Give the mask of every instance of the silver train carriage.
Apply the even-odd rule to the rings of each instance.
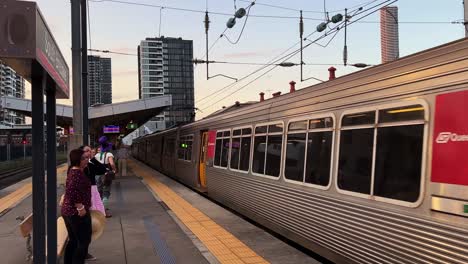
[[[246,106],[236,105],[191,124],[143,137],[132,143],[135,157],[163,173],[197,189],[204,191],[212,198],[283,236],[337,263],[468,263],[468,38],[460,40],[290,93]]]

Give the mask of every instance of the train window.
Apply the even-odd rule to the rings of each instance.
[[[283,134],[282,136],[283,125],[280,123],[271,125],[258,127],[255,128],[256,134],[254,140],[254,155],[253,159],[252,170],[254,173],[267,175],[269,176],[278,177],[280,173],[282,146]],[[266,134],[264,133],[259,135],[258,131],[262,131],[263,128],[267,128]]]
[[[266,136],[255,136],[254,145],[254,149],[252,167],[252,171],[255,173],[264,174],[265,170],[265,156],[266,140]]]
[[[245,128],[243,129],[242,130],[242,135],[251,135],[252,133],[252,129],[250,128]]]
[[[307,122],[306,120],[304,121],[300,121],[292,122],[289,124],[288,131],[306,130],[307,130]]]
[[[413,120],[424,120],[424,110],[423,106],[419,105],[409,105],[411,106],[407,106],[389,109],[380,110],[379,113],[379,123],[388,122],[397,122]]]
[[[230,129],[229,131],[225,131],[217,132],[215,151],[214,166],[220,167],[227,168],[229,159],[230,137]]]
[[[340,149],[338,171],[338,184],[339,188],[344,190],[361,193],[370,194],[371,184],[372,156],[373,150],[374,128],[368,128],[366,129],[354,129],[341,131],[340,142]]]
[[[280,173],[281,156],[282,148],[282,140],[283,136],[281,135],[268,135],[267,146],[266,164],[265,174],[271,176],[278,177]]]
[[[330,117],[326,117],[328,118],[323,118],[313,119],[309,121],[309,128],[312,129],[330,128],[333,127],[333,119]]]
[[[326,186],[329,184],[331,164],[332,143],[333,137],[333,131],[324,131],[318,132],[309,132],[307,142],[307,158],[306,163],[305,182],[311,184]]]
[[[259,134],[266,133],[267,131],[267,126],[258,126],[260,127],[256,127],[255,130],[255,134]]]
[[[337,181],[338,187],[343,190],[389,199],[412,203],[416,202],[420,196],[425,122],[425,108],[421,105],[411,105],[399,107],[386,108],[364,113],[345,115],[342,120],[342,127],[340,139],[340,148]],[[345,120],[348,125],[361,124],[358,128],[345,126]],[[379,121],[368,122],[377,115]],[[364,125],[365,118],[368,123]]]
[[[285,175],[286,179],[291,180],[303,182],[304,176],[304,168],[306,141],[306,133],[297,133],[293,134],[288,134],[287,141],[286,152]],[[305,124],[307,128],[307,123],[305,123]],[[291,128],[291,123],[289,127]]]
[[[248,171],[249,167],[250,156],[251,142],[251,137],[249,136],[247,137],[242,137],[241,140],[240,160],[239,170],[246,171]]]
[[[221,153],[222,139],[216,139],[215,151],[214,164],[216,166],[220,166],[221,162]]]
[[[223,141],[221,151],[221,167],[227,167],[228,163],[228,156],[229,152],[230,138],[224,138]]]
[[[375,122],[375,111],[371,111],[373,112],[367,112],[350,114],[343,117],[342,122],[342,126],[353,126],[370,124],[374,124]]]
[[[374,195],[383,197],[411,202],[416,202],[419,196],[421,176],[421,171],[424,125],[417,125],[395,126],[378,128],[374,188]]]
[[[286,150],[285,170],[284,173],[286,179],[294,181],[323,186],[327,186],[330,178],[331,160],[333,133],[333,117],[326,117],[324,118],[317,118],[303,121],[291,122],[288,127],[288,136]]]
[[[283,124],[276,124],[272,125],[269,125],[268,128],[268,133],[283,132]]]
[[[248,171],[249,167],[250,156],[251,138],[250,133],[251,135],[251,128],[245,128],[243,129],[239,129],[233,130],[233,134],[231,146],[230,167],[231,169],[235,170]]]
[[[193,139],[193,135],[189,135],[187,136],[180,136],[179,140],[178,155],[178,159],[189,161],[193,160],[192,159],[192,151]]]
[[[241,138],[239,137],[233,137],[232,140],[231,151],[230,168],[235,169],[239,169],[239,165],[240,149],[241,145],[240,144]]]

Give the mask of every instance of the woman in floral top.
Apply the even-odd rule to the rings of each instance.
[[[66,264],[84,263],[88,251],[88,247],[91,241],[92,228],[91,223],[91,218],[89,212],[91,205],[91,183],[82,170],[87,166],[89,159],[89,154],[79,149],[75,149],[70,152],[70,166],[68,170],[66,184],[64,199],[62,204],[61,213],[68,231],[69,240],[65,251],[64,262]]]

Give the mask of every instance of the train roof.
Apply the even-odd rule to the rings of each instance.
[[[395,78],[404,73],[417,72],[428,65],[435,64],[447,63],[451,60],[453,56],[443,57],[445,55],[455,51],[464,50],[468,49],[468,39],[467,37],[438,46],[409,55],[387,63],[381,64],[345,75],[335,78],[335,79],[312,85],[295,91],[296,92],[283,94],[279,96],[266,99],[261,102],[257,102],[237,103],[231,106],[218,110],[204,118],[189,124],[178,127],[182,129],[191,127],[195,125],[211,122],[218,119],[224,119],[238,111],[242,112],[251,110],[253,111],[262,109],[271,105],[293,97],[307,94],[313,92],[331,90],[339,86],[348,86],[351,88],[378,82],[387,79]],[[165,131],[161,131],[151,135],[157,135]]]

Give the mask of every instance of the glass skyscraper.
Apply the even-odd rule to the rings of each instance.
[[[4,64],[0,60],[0,96],[8,96],[20,98],[25,98],[25,80],[19,75],[10,67]],[[7,109],[0,109],[0,124],[7,126],[13,126],[17,124],[25,124],[25,119],[24,115],[15,112]]]
[[[89,106],[101,103],[104,104],[112,104],[112,77],[111,62],[111,58],[104,58],[97,56],[93,56],[89,55],[88,58],[88,80],[89,90],[88,94],[89,98]]]
[[[139,82],[139,98],[141,99],[170,94],[172,97],[172,106],[161,114],[156,116],[149,122],[148,127],[152,132],[191,122],[194,120],[194,85],[193,56],[193,44],[192,40],[184,40],[180,38],[175,38],[162,37],[158,38],[147,38],[141,42],[138,48]]]

